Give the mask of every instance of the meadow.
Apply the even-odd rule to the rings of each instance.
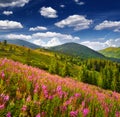
[[[67,77],[63,78],[59,76],[50,74],[45,71],[38,68],[26,65],[9,59],[3,58],[1,58],[0,61],[0,117],[55,117],[120,117],[120,94],[118,93],[107,90],[104,90],[95,86],[76,81],[76,80]]]

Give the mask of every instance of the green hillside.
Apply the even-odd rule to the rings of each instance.
[[[5,45],[2,43],[0,43],[0,56],[1,58],[6,57],[6,58],[21,62],[22,63],[34,66],[51,72],[56,74],[55,69],[56,71],[56,69],[49,67],[52,65],[54,66],[52,67],[57,67],[58,64],[59,66],[58,70],[61,72],[64,67],[66,63],[66,61],[68,61],[73,58],[66,55],[61,54],[49,51],[49,50],[42,49],[38,49],[34,50],[26,47],[24,46],[19,46],[11,44],[7,44]],[[74,61],[74,62],[69,63],[68,68],[69,66],[69,70],[71,74],[69,75],[73,76],[77,76],[76,75],[79,70],[77,69],[80,67],[74,64],[75,60]],[[60,75],[63,73],[58,73],[58,72],[56,73]],[[50,70],[50,69],[54,69],[54,70]],[[74,71],[72,70],[73,68],[74,70]]]
[[[116,48],[118,47],[110,47],[103,50],[98,51],[105,56],[109,57],[116,58],[120,59],[120,47]]]
[[[21,63],[36,67],[47,71],[51,73],[51,74],[55,74],[59,75],[63,77],[67,77],[69,76],[78,81],[82,81],[82,82],[94,85],[101,87],[105,89],[109,89],[115,91],[120,92],[120,64],[106,59],[97,58],[81,59],[79,55],[79,57],[71,56],[64,54],[59,53],[57,52],[53,52],[49,50],[43,49],[37,49],[35,50],[21,46],[18,46],[4,43],[0,43],[0,57],[2,58],[6,58],[11,59],[15,61],[21,62]]]
[[[82,58],[105,58],[103,55],[87,47],[86,46],[75,43],[67,43],[65,44],[54,47],[53,47],[49,49],[55,51],[70,55],[75,56],[80,56]]]

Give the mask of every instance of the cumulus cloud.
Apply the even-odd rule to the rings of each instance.
[[[38,26],[36,27],[32,27],[28,30],[31,31],[43,31],[47,30],[47,28],[42,26]]]
[[[0,7],[22,7],[30,1],[31,0],[0,0]]]
[[[86,46],[90,48],[95,50],[99,50],[109,47],[120,47],[120,38],[116,38],[118,39],[109,39],[103,42],[95,41],[97,42],[86,41],[79,43]]]
[[[50,47],[54,46],[61,45],[61,43],[58,38],[53,38],[47,42],[44,41],[40,39],[38,40],[34,40],[33,43],[37,45],[40,45],[44,47]]]
[[[108,21],[106,20],[96,26],[95,27],[94,29],[97,30],[109,29],[113,29],[114,32],[118,32],[118,31],[120,28],[120,21]]]
[[[81,1],[77,0],[73,0],[79,5],[84,5],[85,3]]]
[[[57,18],[58,16],[57,15],[57,11],[51,7],[42,7],[40,10],[40,14],[45,17],[48,18]]]
[[[77,40],[81,39],[78,37],[74,37],[71,35],[63,34],[54,32],[47,32],[43,33],[36,33],[31,36],[35,39],[53,39],[54,38],[62,40]]]
[[[0,20],[0,30],[5,30],[14,29],[18,29],[23,28],[22,24],[19,22],[6,20]]]
[[[67,42],[78,41],[81,39],[78,37],[73,37],[75,36],[60,33],[52,32],[46,32],[44,33],[35,33],[30,35],[18,34],[11,34],[1,35],[0,38],[7,39],[20,39],[27,40],[36,44],[39,45],[46,47],[54,46],[62,44]]]
[[[13,12],[11,11],[3,11],[3,14],[8,16],[13,14]]]
[[[5,35],[4,38],[9,39],[21,39],[28,40],[32,39],[31,35],[27,35],[19,34],[7,34],[9,35]]]
[[[81,39],[79,37],[75,37],[71,35],[64,34],[53,32],[47,32],[45,33],[36,33],[32,35],[32,39],[34,40],[33,43],[43,46],[48,47],[54,46],[62,44],[66,42],[77,41]]]
[[[92,23],[94,21],[87,19],[85,18],[87,17],[80,15],[73,15],[71,16],[70,16],[67,18],[59,22],[55,23],[56,26],[60,28],[69,27],[73,27],[75,31],[76,30],[81,30],[88,29]]]

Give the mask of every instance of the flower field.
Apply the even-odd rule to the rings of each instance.
[[[0,59],[0,117],[120,117],[120,94],[119,94],[115,92],[103,90],[100,88],[90,85],[79,82],[76,81],[70,78],[62,78],[56,75],[52,75],[44,71],[37,68],[33,68],[33,67],[21,64],[22,63],[11,61],[13,60],[4,59]]]

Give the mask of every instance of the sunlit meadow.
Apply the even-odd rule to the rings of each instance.
[[[44,71],[37,68],[34,68],[30,66],[24,65],[18,62],[15,62],[11,60],[4,58],[5,59],[0,59],[0,117],[120,117],[120,94],[116,93],[117,92],[107,91],[103,90],[97,87],[82,83],[74,80],[70,78],[62,78],[56,75],[51,75],[48,73]]]

